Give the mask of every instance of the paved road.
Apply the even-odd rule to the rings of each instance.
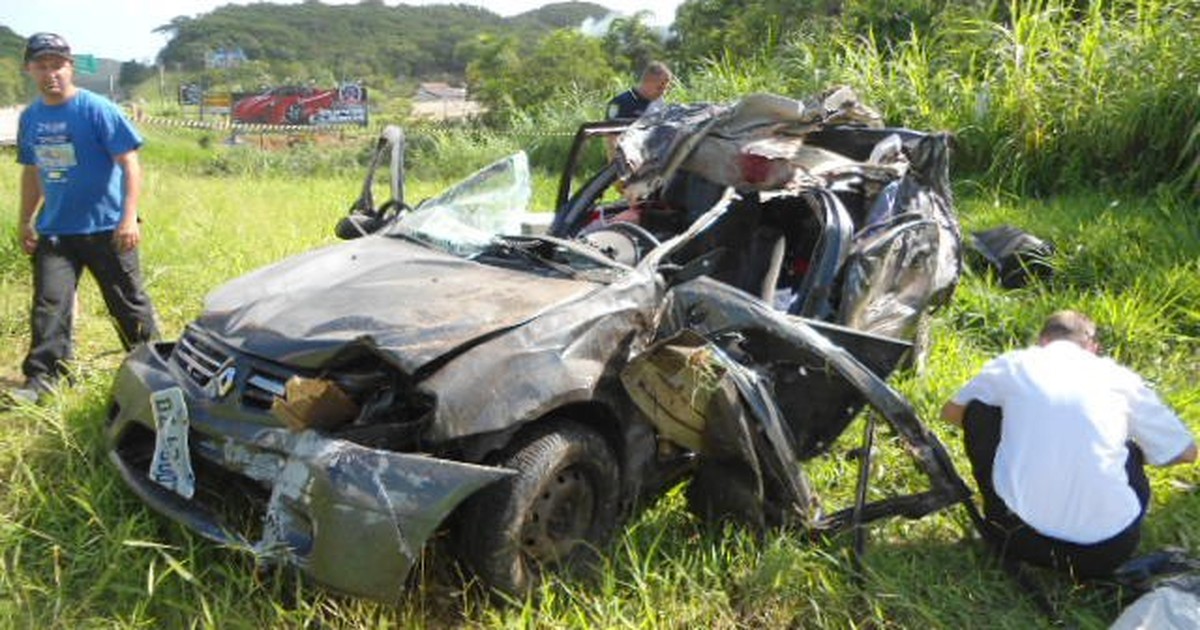
[[[0,108],[0,145],[11,145],[15,144],[17,131],[19,113],[23,107],[17,106]]]

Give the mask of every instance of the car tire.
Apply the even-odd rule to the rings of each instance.
[[[540,582],[543,572],[554,569],[570,571],[590,566],[597,557],[597,550],[609,540],[618,516],[619,470],[611,448],[600,434],[574,421],[552,422],[517,440],[495,464],[517,471],[516,475],[489,486],[468,500],[459,520],[457,549],[461,560],[488,586],[500,592],[519,597],[531,592]]]

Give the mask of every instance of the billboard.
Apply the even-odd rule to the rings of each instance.
[[[202,111],[207,114],[213,115],[224,116],[229,115],[231,111],[231,94],[227,92],[221,93],[204,93],[202,101]]]
[[[231,112],[231,94],[227,92],[210,92],[204,89],[200,84],[188,83],[179,85],[178,100],[180,105],[187,107],[198,107],[201,115],[228,116]]]
[[[178,101],[180,105],[187,106],[191,106],[198,105],[202,102],[204,90],[199,84],[191,83],[179,85]]]
[[[307,86],[281,86],[270,88],[258,93],[233,93],[232,98],[231,115],[235,123],[281,125],[302,125],[367,124],[367,89],[358,83],[347,83],[331,89],[320,89]]]

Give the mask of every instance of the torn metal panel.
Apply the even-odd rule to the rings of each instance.
[[[835,332],[852,337],[855,343],[836,343],[828,336],[835,331],[814,328],[803,320],[781,316],[758,303],[742,300],[727,286],[702,278],[677,286],[668,296],[669,313],[664,331],[687,328],[715,338],[728,338],[738,342],[761,335],[769,344],[738,343],[737,348],[745,354],[738,362],[760,367],[740,370],[754,386],[739,388],[756,421],[765,430],[772,447],[768,452],[761,448],[754,451],[757,458],[768,455],[787,465],[824,451],[864,403],[872,405],[908,444],[917,465],[930,477],[933,491],[867,505],[862,513],[865,520],[898,514],[915,517],[960,501],[969,496],[969,490],[955,471],[941,443],[924,427],[909,404],[883,380],[901,354],[887,348],[896,342],[847,329]],[[778,389],[783,381],[766,382],[760,373],[771,370],[771,360],[762,346],[771,345],[770,354],[788,358],[789,371],[801,375],[824,372],[837,378],[839,387],[805,388],[801,405],[788,405],[787,393]],[[787,491],[806,498],[807,486],[788,483],[803,484],[803,477],[792,473],[785,467],[780,479]],[[836,396],[831,402],[843,412],[807,415],[813,406],[821,408],[820,393]],[[820,520],[821,527],[844,526],[851,520],[849,510]],[[849,349],[859,343],[858,357]],[[786,372],[775,372],[775,379],[781,379]],[[801,359],[810,356],[807,368]],[[755,410],[754,400],[763,406]]]
[[[742,396],[755,421],[762,429],[770,448],[758,448],[755,452],[764,465],[763,469],[775,471],[774,481],[781,489],[781,496],[773,497],[775,502],[792,508],[787,513],[795,512],[796,520],[802,523],[806,522],[814,505],[814,495],[802,468],[800,459],[796,452],[793,438],[766,382],[758,373],[726,358],[726,362]]]
[[[622,373],[622,382],[634,401],[665,438],[700,454],[699,481],[694,480],[688,495],[696,510],[710,517],[729,517],[760,526],[780,523],[784,513],[788,522],[806,522],[815,505],[813,493],[794,451],[792,441],[769,392],[758,375],[733,360],[699,334],[685,329],[675,336],[658,343],[633,360]],[[704,482],[708,470],[720,470],[720,479],[711,484]],[[782,505],[785,509],[769,509],[768,505]]]
[[[410,454],[367,449],[345,441],[327,439],[311,431],[277,436],[271,446],[287,454],[276,476],[258,480],[271,485],[272,491],[266,507],[262,539],[252,545],[255,553],[263,557],[290,560],[324,583],[343,591],[388,600],[401,595],[403,582],[429,536],[460,502],[482,487],[513,473],[504,470]],[[253,459],[249,451],[255,447],[226,443],[227,466],[236,472],[235,462]],[[240,471],[249,474],[262,468],[257,466]]]
[[[506,429],[524,419],[540,417],[557,407],[612,396],[605,390],[615,383],[618,370],[629,357],[643,350],[651,338],[662,289],[657,277],[636,271],[615,284],[536,316],[519,329],[480,344],[458,357],[422,382],[421,388],[436,395],[440,403],[429,436],[436,441]]]
[[[712,104],[696,104],[686,105],[670,104],[663,109],[640,120],[621,134],[617,141],[617,158],[615,162],[625,184],[625,194],[630,198],[640,198],[663,187],[667,179],[666,175],[674,172],[680,162],[690,154],[696,143],[703,138],[703,131],[715,123],[719,115],[727,111],[727,106]]]
[[[679,167],[697,173],[718,184],[745,190],[753,189],[794,188],[791,180],[810,178],[823,172],[845,167],[849,160],[818,148],[807,147],[803,135],[824,127],[842,124],[855,124],[874,127],[882,126],[879,114],[859,102],[852,90],[843,87],[829,92],[809,103],[771,94],[749,94],[732,106],[712,105],[670,105],[639,120],[618,140],[618,162],[621,166],[627,197],[637,199],[664,186]]]
[[[839,314],[839,322],[853,328],[897,338],[913,338],[920,315],[928,310],[944,288],[936,286],[939,261],[938,254],[940,233],[936,223],[912,212],[901,216],[881,227],[877,236],[857,243],[845,272],[843,298],[846,302]]]
[[[686,329],[674,336],[657,343],[632,359],[621,373],[622,384],[634,402],[664,438],[701,455],[713,455],[723,447],[721,442],[709,442],[707,429],[711,416],[723,414],[731,405],[727,401],[736,397],[736,386],[728,376],[726,368],[716,356],[717,350],[702,336]]]
[[[478,489],[513,473],[507,470],[441,459],[419,454],[389,452],[323,436],[315,431],[246,426],[213,420],[195,425],[193,446],[202,491],[189,501],[152,482],[137,463],[152,450],[152,443],[138,443],[120,422],[109,429],[126,437],[120,442],[123,455],[112,455],[125,480],[152,507],[183,522],[207,538],[254,553],[264,559],[295,563],[321,582],[339,590],[391,601],[401,594],[403,582],[429,536],[455,507]],[[224,520],[221,493],[238,493],[236,480],[262,487],[269,495],[258,517],[259,524],[245,531]],[[135,412],[138,402],[121,393],[138,391],[147,385],[137,377],[138,369],[127,361],[118,378],[118,400],[127,401],[127,412]],[[147,345],[131,355],[133,364],[144,364],[151,351]],[[219,469],[229,482],[218,484],[214,472]]]

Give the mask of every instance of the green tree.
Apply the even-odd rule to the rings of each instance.
[[[574,29],[561,29],[553,32],[541,41],[532,55],[524,60],[518,71],[518,85],[513,94],[513,105],[519,108],[533,107],[551,99],[558,93],[567,90],[578,92],[598,91],[607,88],[615,80],[615,75],[605,56],[600,39],[585,35]]]
[[[842,8],[841,0],[687,0],[677,9],[674,27],[676,34],[674,42],[676,59],[695,64],[728,56],[747,57],[771,51],[782,41],[785,35],[803,28],[821,30],[829,28]]]
[[[840,20],[846,32],[864,36],[869,33],[875,40],[887,48],[891,48],[915,35],[922,36],[931,34],[939,19],[949,13],[959,16],[970,16],[982,20],[991,19],[1001,5],[1007,6],[1006,2],[995,0],[846,0],[840,12]]]
[[[0,105],[9,105],[21,103],[27,99],[27,84],[22,66],[18,60],[13,58],[0,58]]]
[[[651,14],[647,11],[639,11],[632,16],[616,18],[611,22],[603,40],[603,46],[612,66],[617,72],[627,75],[637,73],[651,61],[664,59],[665,47],[664,35],[646,22]]]
[[[468,88],[474,98],[480,102],[492,112],[508,111],[512,106],[511,94],[515,87],[516,78],[522,64],[521,40],[514,35],[503,36],[488,34],[479,36],[471,42],[460,47],[459,54],[472,60],[467,63],[466,73]]]
[[[123,89],[127,91],[154,75],[155,70],[153,66],[144,65],[135,61],[128,61],[121,64],[118,75],[118,85]]]
[[[531,109],[554,99],[556,95],[569,91],[600,91],[610,86],[615,79],[615,74],[607,59],[600,39],[586,36],[574,29],[558,29],[539,41],[529,50],[525,50],[520,39],[515,36],[480,36],[469,46],[464,46],[460,53],[471,57],[467,67],[468,86],[474,97],[488,108],[491,121],[502,121],[518,110]]]

